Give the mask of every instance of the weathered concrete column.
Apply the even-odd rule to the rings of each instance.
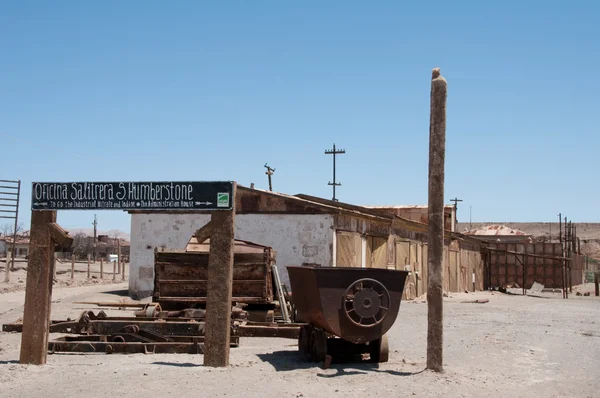
[[[54,248],[50,230],[51,226],[56,220],[56,211],[32,211],[29,259],[27,273],[22,335],[20,355],[20,363],[41,365],[46,363],[50,319],[54,261],[53,262]]]
[[[434,68],[432,74],[430,101],[430,130],[429,163],[428,221],[428,289],[427,293],[428,313],[427,358],[427,368],[437,372],[443,372],[443,271],[442,267],[443,261],[444,237],[444,177],[447,85],[446,81],[440,74],[439,68]]]
[[[204,365],[214,367],[225,367],[229,365],[231,322],[232,290],[233,265],[234,257],[234,227],[236,192],[236,186],[234,182],[231,201],[233,205],[231,210],[218,210],[212,212],[210,223],[212,227],[210,238],[210,246],[208,270],[205,339],[204,347]]]

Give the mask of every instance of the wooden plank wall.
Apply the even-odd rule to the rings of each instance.
[[[366,238],[367,245],[366,266],[368,268],[387,268],[388,259],[387,252],[387,239],[382,237],[368,236]]]
[[[483,262],[480,251],[461,247],[455,242],[444,249],[443,268],[444,288],[445,292],[454,292],[473,291],[472,275],[475,271],[475,290],[483,291]],[[426,243],[407,240],[396,241],[395,249],[396,253],[396,269],[403,270],[407,264],[411,273],[407,279],[403,299],[413,299],[426,293],[427,289],[428,269],[428,247]]]
[[[354,233],[338,231],[336,235],[336,266],[341,267],[362,267],[362,238],[358,233]]]

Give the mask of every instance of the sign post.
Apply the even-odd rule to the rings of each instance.
[[[229,362],[234,234],[235,192],[236,182],[221,181],[217,182],[32,182],[32,208],[29,270],[27,276],[20,363],[45,364],[48,347],[53,268],[52,257],[57,240],[68,241],[69,237],[56,226],[56,210],[138,210],[162,212],[171,210],[190,211],[204,210],[214,211],[211,218],[213,226],[208,270],[207,293],[207,321],[205,337],[205,365],[219,367],[227,366]],[[53,233],[53,228],[61,233]],[[101,259],[101,278],[103,272]],[[113,280],[116,275],[113,268]]]
[[[32,210],[183,210],[230,210],[233,187],[233,182],[66,182],[33,182],[32,187]]]
[[[54,247],[51,236],[50,225],[56,221],[56,211],[41,211],[39,212],[32,212],[28,269],[26,279],[26,286],[20,359],[20,364],[27,364],[42,365],[46,363],[50,318],[51,299],[53,282],[53,257]]]

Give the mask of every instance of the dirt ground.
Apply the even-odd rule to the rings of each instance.
[[[231,349],[230,367],[224,369],[204,368],[202,355],[163,354],[157,355],[49,354],[47,366],[25,366],[18,363],[21,333],[0,333],[0,397],[141,396],[163,397],[186,396],[301,397],[361,395],[479,397],[491,395],[506,397],[600,397],[600,299],[592,296],[575,296],[575,290],[568,300],[562,299],[560,294],[540,293],[541,297],[535,297],[489,292],[452,294],[445,301],[445,374],[436,374],[425,370],[427,305],[420,300],[402,303],[397,321],[389,333],[390,361],[382,364],[335,364],[329,369],[322,369],[320,364],[307,363],[298,359],[296,340],[271,338],[242,338],[239,347]],[[76,318],[85,308],[98,311],[102,308],[72,303],[76,301],[128,301],[126,283],[72,287],[56,286],[53,295],[52,319]],[[22,316],[24,291],[0,293],[0,324],[13,322]],[[108,315],[131,316],[131,312],[104,308]],[[473,299],[490,299],[486,304],[461,303]],[[576,288],[582,292],[591,291],[593,286],[586,285]]]
[[[75,262],[73,277],[71,280],[71,260],[59,260],[56,264],[56,279],[53,287],[84,286],[89,285],[108,284],[113,283],[113,264],[108,264],[104,261],[101,268],[100,261],[90,263],[90,277],[88,280],[87,273],[88,266],[87,262]],[[9,283],[4,282],[5,278],[6,260],[4,259],[0,260],[0,293],[12,292],[25,290],[26,277],[28,264],[26,260],[20,258],[15,259],[14,270],[10,272],[10,279]],[[129,264],[125,264],[125,280],[128,278]],[[116,276],[116,281],[122,281],[122,273]]]

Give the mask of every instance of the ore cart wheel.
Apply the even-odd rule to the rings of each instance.
[[[310,356],[311,342],[310,338],[312,333],[311,326],[302,326],[299,331],[298,342],[298,346],[299,352],[303,360],[307,360]]]
[[[369,344],[370,348],[370,352],[371,362],[387,362],[389,358],[389,350],[387,334]]]
[[[314,362],[320,362],[324,361],[327,354],[327,338],[325,333],[323,329],[314,328],[312,333],[311,340],[310,359]]]

